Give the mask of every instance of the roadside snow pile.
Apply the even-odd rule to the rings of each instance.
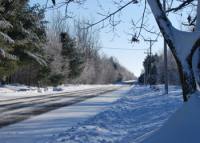
[[[58,135],[59,136],[53,136],[51,140],[50,140],[45,143],[64,142],[70,142],[74,143],[79,142],[83,143],[86,142],[113,143],[111,142],[139,142],[143,140],[150,133],[162,125],[179,107],[183,104],[181,88],[180,87],[170,86],[170,93],[167,95],[164,94],[164,86],[159,86],[162,92],[156,92],[153,90],[144,86],[136,85],[121,98],[105,108],[99,113],[95,116],[89,119],[82,123],[79,123],[75,126]]]
[[[21,92],[27,92],[34,91],[35,94],[35,90],[38,90],[38,87],[32,87],[16,83],[13,84],[5,85],[0,85],[0,93],[6,93]],[[53,91],[63,91],[70,90],[85,89],[93,87],[108,86],[106,85],[83,85],[79,84],[81,85],[75,85],[70,84],[66,85],[61,85],[57,87],[51,87],[53,86],[39,88],[45,92]]]
[[[200,98],[196,95],[198,94],[193,94],[186,103],[183,104],[167,121],[163,126],[156,131],[150,136],[141,143],[199,143],[200,141],[200,135],[199,137],[200,131],[200,105]]]
[[[37,89],[37,87],[31,87],[24,85],[16,83],[12,83],[14,84],[4,85],[0,85],[0,94],[3,93],[7,93],[22,92],[31,92],[36,93]]]
[[[71,84],[66,84],[68,85],[61,85],[57,87],[53,87],[53,89],[51,90],[56,91],[73,91],[79,89],[86,89],[96,87],[105,87],[110,85],[87,85],[79,84],[75,85]]]
[[[39,87],[32,87],[16,83],[12,84],[6,85],[0,85],[0,100],[14,99],[17,98],[33,96],[43,95],[53,93],[60,92],[58,93],[70,91],[75,91],[79,90],[88,89],[99,87],[106,87],[110,85],[107,85],[74,85],[70,84],[66,85],[62,85],[57,87],[47,86],[49,87],[43,87],[39,89],[37,88]]]

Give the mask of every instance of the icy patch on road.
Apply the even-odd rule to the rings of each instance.
[[[105,108],[98,114],[82,123],[79,123],[75,126],[58,135],[59,136],[53,136],[51,140],[50,140],[45,143],[64,142],[80,143],[89,142],[109,143],[118,142],[140,142],[145,136],[159,127],[183,104],[181,88],[176,86],[171,86],[169,90],[170,92],[168,95],[164,94],[164,86],[158,86],[161,88],[161,92],[156,92],[150,88],[138,85],[133,88],[129,91],[120,99],[114,102],[109,106]]]

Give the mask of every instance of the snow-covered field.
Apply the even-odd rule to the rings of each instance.
[[[119,142],[126,143],[130,142],[134,143],[140,142],[147,138],[151,133],[157,129],[183,104],[181,88],[177,86],[170,86],[168,95],[164,94],[164,85],[159,85],[160,91],[155,91],[146,86],[138,85],[134,85],[129,87],[125,87],[116,91],[90,99],[86,101],[56,110],[55,110],[19,123],[0,129],[0,142],[19,142],[23,143],[32,142],[43,142],[47,143],[66,142],[77,142],[106,143]],[[72,86],[70,90],[76,90],[95,86],[87,85],[83,86],[79,85],[80,86]],[[10,96],[7,97],[11,98],[15,98],[13,96],[20,97],[15,93],[19,93],[17,89],[14,92],[13,88]],[[9,93],[7,91],[5,95],[1,94],[0,95],[5,100]],[[32,93],[27,96],[35,96],[38,94],[45,94],[43,93]],[[27,90],[20,96],[26,96]],[[63,89],[65,92],[67,89]]]

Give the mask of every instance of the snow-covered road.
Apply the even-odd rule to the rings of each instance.
[[[18,142],[22,143],[43,142],[51,139],[53,135],[57,135],[62,132],[82,122],[98,113],[103,108],[107,106],[118,99],[125,93],[132,88],[132,86],[128,86],[117,90],[88,100],[73,105],[55,110],[32,118],[28,120],[23,121],[0,129],[0,142],[2,143],[6,142],[11,143],[18,143]]]
[[[38,115],[63,107],[71,105],[88,99],[93,98],[102,94],[113,91],[117,89],[119,89],[124,86],[131,86],[129,85],[109,85],[105,87],[102,87],[90,88],[83,90],[72,91],[66,92],[58,93],[35,96],[32,97],[32,96],[14,99],[12,99],[0,101],[0,128],[11,124],[19,122],[32,117]]]

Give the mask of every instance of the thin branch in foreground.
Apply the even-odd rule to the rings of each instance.
[[[89,28],[102,22],[106,20],[114,15],[123,9],[130,4],[133,4],[131,3],[136,4],[137,2],[137,0],[133,0],[129,2],[120,8],[116,11],[110,14],[104,18],[95,23],[91,24],[87,27],[85,28]]]
[[[167,14],[167,12],[171,12],[171,11],[175,12],[181,9],[186,6],[187,6],[195,0],[188,0],[186,1],[185,1],[177,7],[175,8],[170,8],[170,9],[165,11]]]

